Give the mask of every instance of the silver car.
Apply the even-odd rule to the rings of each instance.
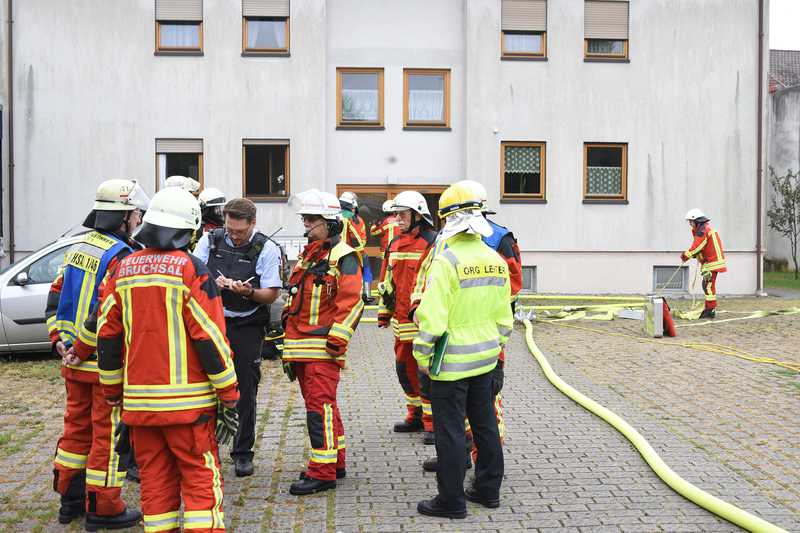
[[[64,256],[70,247],[81,240],[82,235],[78,234],[61,238],[0,271],[0,353],[42,352],[51,350],[45,317],[46,301],[50,286],[64,261]]]

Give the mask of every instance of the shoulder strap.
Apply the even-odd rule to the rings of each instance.
[[[224,228],[216,228],[209,233],[209,247],[210,253],[214,253],[218,247],[220,243],[224,237]]]
[[[246,255],[250,259],[252,260],[258,257],[261,253],[267,240],[267,236],[260,232],[256,232],[253,237],[251,241],[251,246]]]

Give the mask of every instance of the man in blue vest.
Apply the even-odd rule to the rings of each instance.
[[[115,449],[121,414],[120,407],[107,405],[100,386],[96,346],[97,303],[99,287],[107,272],[114,271],[118,262],[131,253],[135,245],[129,238],[141,221],[141,213],[150,200],[134,180],[114,179],[102,182],[97,189],[93,209],[82,225],[93,229],[67,252],[63,269],[51,286],[45,313],[53,349],[62,359],[61,373],[65,380],[66,406],[64,417],[64,432],[58,442],[54,462],[54,488],[62,497],[57,521],[65,525],[86,512],[86,530],[127,528],[135,525],[142,517],[141,512],[128,509],[120,494],[125,472]]]
[[[206,263],[222,294],[227,334],[234,356],[234,363],[239,383],[240,398],[237,406],[239,425],[231,451],[237,477],[250,476],[253,472],[253,446],[255,442],[256,400],[260,378],[261,349],[266,326],[269,320],[269,306],[278,297],[282,282],[280,276],[281,257],[279,247],[262,233],[255,230],[256,220],[256,206],[250,199],[238,198],[228,201],[224,208],[224,227],[215,229],[201,236],[193,254]]]

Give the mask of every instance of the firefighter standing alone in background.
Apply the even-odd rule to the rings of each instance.
[[[395,338],[395,363],[397,375],[406,397],[407,413],[404,420],[394,425],[394,432],[415,432],[423,429],[420,389],[417,364],[412,353],[412,342],[419,331],[410,316],[410,297],[414,287],[419,267],[430,250],[436,237],[431,216],[424,196],[416,191],[402,191],[394,200],[391,210],[397,214],[400,234],[389,243],[384,255],[379,291],[381,295],[378,313],[378,327],[385,328],[391,324]],[[432,426],[427,429],[432,432]]]
[[[285,335],[283,357],[284,367],[291,380],[296,376],[305,402],[308,434],[312,446],[307,469],[290,488],[290,494],[303,495],[336,488],[336,479],[346,476],[344,430],[337,401],[337,389],[349,342],[360,319],[364,305],[360,295],[362,284],[360,257],[342,238],[341,208],[335,195],[313,189],[298,195],[299,204],[297,212],[301,215],[308,243],[301,253],[289,279],[289,295],[283,313]]]
[[[704,309],[699,318],[715,318],[717,303],[716,279],[718,274],[727,271],[724,250],[719,234],[709,224],[710,219],[699,209],[695,208],[689,210],[685,217],[691,228],[693,242],[689,249],[681,254],[681,259],[684,263],[694,256],[700,265],[701,274],[703,279],[702,286],[705,297]]]
[[[80,243],[72,247],[66,255],[64,269],[54,282],[48,295],[46,317],[54,349],[62,358],[62,373],[66,388],[66,409],[64,415],[64,431],[58,443],[54,463],[54,489],[62,495],[58,517],[59,523],[67,524],[87,511],[86,529],[92,531],[102,528],[121,528],[133,526],[141,519],[141,513],[127,509],[120,492],[126,472],[120,470],[120,460],[115,450],[116,440],[115,434],[120,422],[120,409],[107,404],[103,398],[98,375],[98,365],[95,353],[96,335],[91,329],[95,325],[99,287],[107,271],[113,270],[118,262],[133,251],[135,245],[129,238],[141,220],[141,210],[147,208],[148,198],[134,180],[115,179],[103,182],[97,189],[93,209],[82,225],[93,229],[84,236]]]
[[[432,499],[418,502],[418,511],[425,515],[463,519],[466,515],[465,498],[491,508],[499,506],[499,491],[503,476],[503,456],[493,405],[492,376],[499,354],[512,331],[513,319],[510,304],[510,285],[507,265],[499,255],[481,242],[481,236],[489,236],[492,232],[471,189],[457,182],[442,193],[439,203],[439,215],[446,221],[440,237],[448,246],[435,255],[432,261],[424,294],[415,314],[420,330],[413,342],[413,353],[422,372],[430,374],[436,448],[440,463],[437,475],[438,495]],[[463,485],[467,455],[464,416],[469,420],[478,450],[475,482],[465,493]],[[438,369],[433,360],[436,352],[443,354]]]
[[[370,294],[370,284],[373,279],[368,257],[364,251],[367,240],[367,229],[365,221],[359,214],[359,206],[358,199],[355,193],[347,191],[341,194],[339,198],[339,202],[341,209],[343,225],[341,232],[342,238],[344,242],[356,251],[362,264],[363,280],[362,299],[365,303],[369,303],[373,301]]]
[[[393,200],[386,200],[382,205],[382,210],[386,215],[383,219],[377,222],[370,227],[370,235],[380,238],[380,248],[381,256],[383,256],[387,247],[396,235],[400,233],[399,224],[396,213],[391,211],[393,203]]]
[[[216,283],[204,263],[186,251],[194,232],[200,226],[200,206],[191,194],[178,188],[164,188],[154,196],[137,237],[147,248],[125,257],[103,288],[98,334],[99,364],[104,397],[111,403],[123,406],[122,420],[130,428],[141,473],[141,494],[145,531],[179,532],[179,510],[183,505],[183,532],[217,532],[225,529],[222,507],[223,484],[215,434],[219,402],[231,412],[238,397],[236,375],[226,337],[222,303]]]

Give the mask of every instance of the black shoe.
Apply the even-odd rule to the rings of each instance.
[[[716,314],[714,309],[704,309],[701,314],[700,313],[699,319],[707,318],[710,319],[714,319]]]
[[[85,500],[65,500],[62,496],[61,505],[58,512],[58,522],[61,524],[68,524],[73,520],[82,516],[85,514]]]
[[[126,479],[132,482],[140,483],[140,478],[139,469],[137,465],[132,465],[127,468],[126,475]]]
[[[438,472],[439,470],[438,457],[433,457],[423,462],[423,470],[429,472]],[[466,470],[471,469],[472,465],[471,458],[468,456],[464,466]]]
[[[336,479],[342,479],[346,477],[346,469],[342,468],[344,469],[336,469]],[[305,470],[299,474],[299,480],[303,480],[306,479],[307,474]]]
[[[234,460],[235,472],[236,477],[246,477],[252,475],[254,470],[253,465],[252,459],[248,458],[237,458]]]
[[[422,421],[417,418],[410,420],[406,420],[394,424],[393,432],[404,433],[417,432],[422,431],[423,427]]]
[[[429,516],[457,519],[464,519],[467,515],[466,509],[460,510],[452,510],[442,506],[439,502],[438,497],[428,500],[423,500],[418,503],[417,507],[418,513]]]
[[[324,491],[336,488],[337,482],[334,480],[320,480],[306,476],[303,479],[290,485],[289,493],[293,495],[306,495]]]
[[[138,524],[142,519],[142,513],[137,510],[135,511],[128,509],[119,514],[114,516],[99,516],[94,513],[88,513],[86,517],[85,531],[97,531],[103,529],[112,529],[110,530],[129,528]]]
[[[423,441],[425,445],[435,445],[435,434],[432,432],[425,432],[424,435]]]
[[[471,486],[464,491],[465,497],[468,501],[482,505],[488,508],[495,508],[499,507],[500,503],[499,498],[486,498],[478,492],[475,488]]]

